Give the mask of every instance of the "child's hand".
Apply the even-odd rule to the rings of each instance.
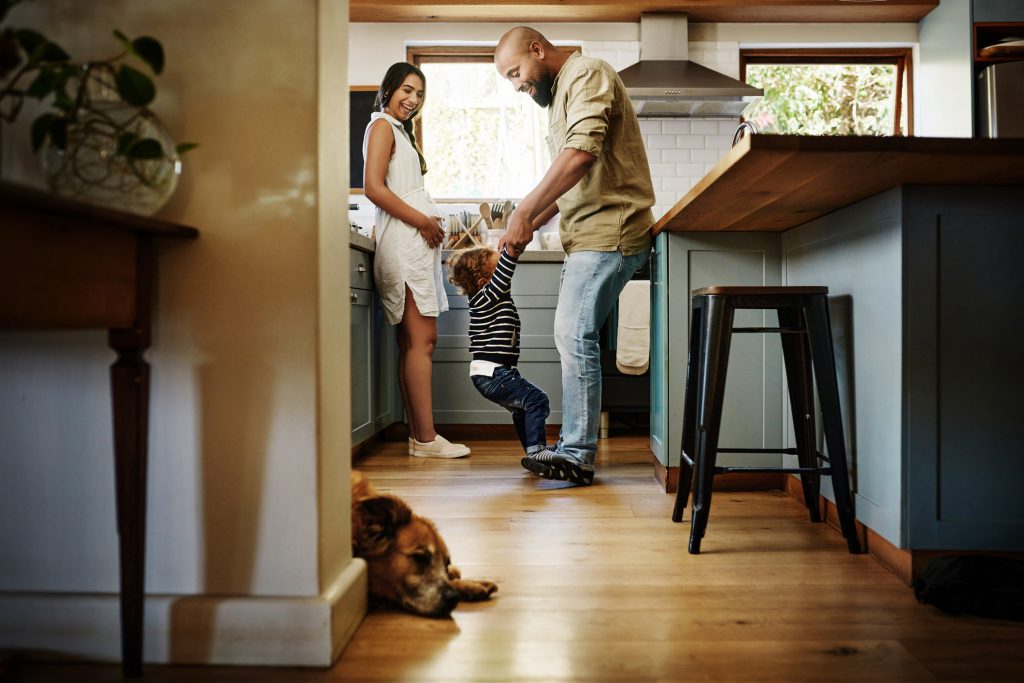
[[[441,224],[442,218],[438,216],[424,216],[425,219],[421,225],[417,226],[423,238],[431,249],[438,247],[442,242],[445,235],[445,231]]]

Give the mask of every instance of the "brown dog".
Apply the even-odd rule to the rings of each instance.
[[[488,599],[498,588],[493,582],[461,580],[459,571],[451,565],[448,549],[433,523],[413,513],[406,503],[396,496],[376,492],[361,473],[352,471],[352,544],[354,556],[364,558],[368,563],[370,593],[387,599],[416,614],[434,617],[448,616],[460,600],[479,601]]]

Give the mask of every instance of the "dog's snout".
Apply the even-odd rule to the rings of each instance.
[[[457,605],[459,601],[459,596],[456,590],[451,585],[445,585],[442,589],[442,598],[447,612],[451,612]]]

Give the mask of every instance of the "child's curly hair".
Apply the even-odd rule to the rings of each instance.
[[[484,264],[496,251],[490,247],[476,247],[457,251],[448,256],[446,262],[449,282],[456,286],[465,296],[474,296],[481,288],[479,281],[484,275]]]

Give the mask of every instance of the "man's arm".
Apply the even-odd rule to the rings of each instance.
[[[536,228],[542,224],[536,221],[552,208],[556,200],[577,184],[590,170],[597,158],[587,152],[572,148],[564,148],[558,155],[540,182],[522,201],[511,215],[502,242],[503,246],[509,246],[518,253],[529,243]],[[555,208],[546,218],[554,215]]]

